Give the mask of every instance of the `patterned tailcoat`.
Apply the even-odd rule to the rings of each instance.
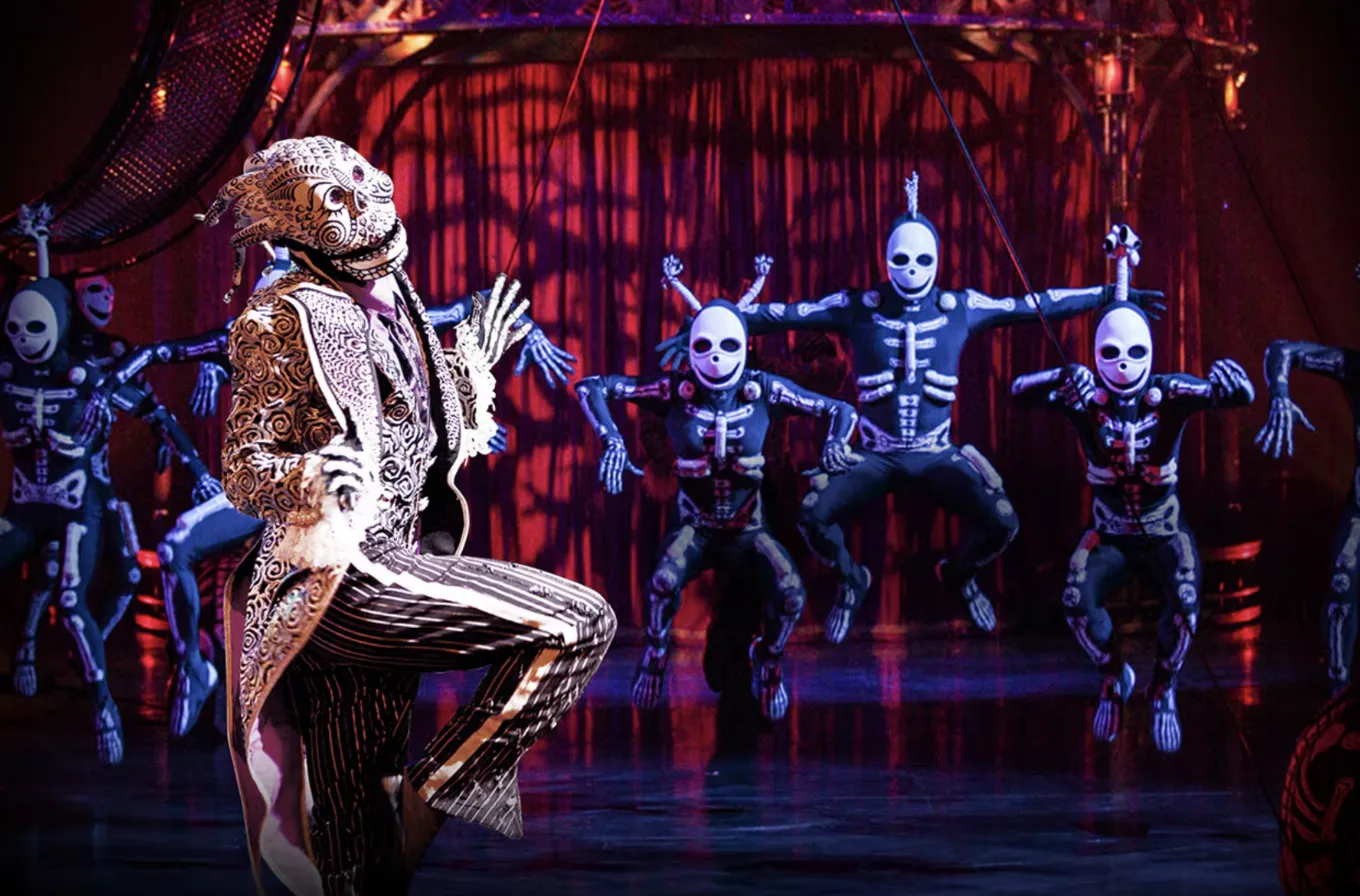
[[[223,462],[225,491],[236,508],[267,522],[259,542],[227,585],[226,625],[230,742],[257,879],[262,855],[280,876],[293,879],[293,892],[320,891],[307,844],[306,759],[286,699],[275,690],[286,669],[307,642],[343,578],[346,567],[309,561],[304,536],[320,517],[308,487],[317,451],[343,431],[346,415],[354,421],[361,449],[379,470],[382,420],[376,376],[368,347],[368,316],[347,294],[295,272],[254,295],[231,329],[229,347],[233,370],[232,406],[227,425]],[[438,444],[428,480],[412,484],[418,494],[424,486],[428,503],[421,525],[466,533],[467,506],[453,484],[453,473],[471,453],[482,453],[484,424],[490,424],[485,393],[490,365],[467,361],[467,351],[443,350],[418,298],[400,273],[406,310],[418,331],[429,369],[430,397]],[[411,470],[411,476],[424,478],[426,470]]]

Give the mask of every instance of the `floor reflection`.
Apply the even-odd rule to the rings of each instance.
[[[502,892],[691,894],[780,890],[787,893],[898,892],[1057,893],[1093,886],[1110,893],[1278,893],[1274,875],[1276,832],[1266,798],[1277,793],[1292,739],[1321,703],[1319,668],[1284,642],[1271,644],[1258,629],[1218,634],[1187,662],[1181,699],[1186,745],[1175,758],[1153,753],[1146,700],[1134,699],[1125,731],[1114,748],[1095,743],[1089,733],[1097,677],[1066,638],[958,639],[792,646],[785,673],[794,703],[785,722],[772,726],[758,719],[747,694],[716,696],[705,686],[700,650],[683,648],[674,660],[666,710],[641,714],[627,700],[637,647],[617,646],[580,706],[523,763],[526,838],[514,843],[460,824],[446,828],[414,893]],[[187,741],[170,742],[165,733],[165,688],[170,666],[160,635],[129,631],[111,646],[114,691],[124,708],[130,739],[126,765],[107,772],[96,765],[79,678],[61,662],[62,637],[46,637],[41,695],[31,700],[3,695],[2,759],[4,840],[16,893],[143,892],[245,893],[251,888],[230,760],[210,721]],[[428,677],[414,725],[417,742],[432,733],[475,686],[475,675]],[[1152,660],[1148,644],[1133,659],[1144,678]],[[1239,724],[1255,759],[1239,744]]]

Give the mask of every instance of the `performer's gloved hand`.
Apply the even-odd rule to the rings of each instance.
[[[515,376],[520,376],[531,362],[539,370],[549,388],[556,388],[559,384],[564,385],[575,370],[576,356],[553,344],[539,326],[531,324],[514,371]]]
[[[491,439],[488,446],[491,453],[496,454],[503,453],[508,450],[508,429],[502,424],[497,422],[497,432]]]
[[[515,302],[521,287],[518,280],[509,280],[505,274],[499,274],[489,296],[484,301],[479,294],[473,297],[471,313],[467,321],[459,325],[460,332],[471,332],[478,350],[485,359],[488,366],[493,366],[510,346],[528,336],[530,325],[520,320],[529,306],[528,299]]]
[[[109,396],[101,390],[97,390],[87,401],[81,417],[73,436],[75,444],[86,447],[109,433],[114,419],[114,413]]]
[[[377,472],[363,452],[354,419],[346,411],[345,416],[346,430],[315,453],[320,462],[319,466],[321,485],[325,495],[333,496],[343,512],[367,519],[376,518],[376,504],[380,489]]]
[[[1267,421],[1255,438],[1255,442],[1265,455],[1278,459],[1283,449],[1291,458],[1294,451],[1294,425],[1296,421],[1302,423],[1309,431],[1317,431],[1300,407],[1285,394],[1272,397]]]
[[[623,486],[624,470],[640,477],[644,475],[644,471],[636,467],[632,462],[623,441],[619,439],[610,439],[605,442],[605,448],[599,463],[599,479],[604,485],[608,494],[615,495],[621,493]]]
[[[1163,301],[1165,294],[1159,290],[1151,290],[1139,289],[1130,287],[1128,291],[1128,300],[1138,306],[1150,320],[1160,320],[1167,307]],[[1104,302],[1107,305],[1115,300],[1117,288],[1115,284],[1110,284],[1105,287]]]
[[[754,264],[757,276],[768,276],[773,267],[773,258],[764,254],[760,254],[755,259]],[[663,263],[663,271],[664,269],[664,261]]]
[[[688,357],[690,334],[694,316],[689,315],[676,334],[658,344],[653,348],[661,355],[659,363],[662,370],[676,369]]]
[[[197,382],[190,399],[191,410],[194,415],[200,417],[207,417],[216,415],[221,388],[229,378],[227,370],[212,361],[200,362]]]
[[[191,494],[191,500],[195,507],[215,497],[223,492],[223,487],[219,480],[208,474],[203,474],[195,484]]]
[[[1060,398],[1066,406],[1078,410],[1084,408],[1093,400],[1096,390],[1095,376],[1091,370],[1080,364],[1069,364],[1066,369],[1066,376],[1062,384],[1057,391]]]
[[[853,452],[849,444],[839,439],[829,439],[823,447],[821,455],[821,468],[826,472],[831,474],[840,473],[846,471],[863,460],[863,457]]]

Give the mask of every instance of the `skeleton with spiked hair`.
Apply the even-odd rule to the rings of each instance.
[[[745,328],[753,335],[800,330],[835,331],[850,340],[857,387],[864,461],[840,477],[817,471],[801,512],[800,527],[814,554],[837,571],[841,582],[825,626],[826,640],[837,644],[845,639],[870,587],[871,575],[849,552],[840,523],[847,515],[893,491],[920,491],[963,520],[964,535],[937,567],[937,576],[978,627],[989,632],[997,626],[993,606],[976,581],[976,575],[999,555],[1014,537],[1019,524],[999,474],[981,452],[969,444],[958,448],[951,437],[952,411],[959,387],[958,362],[968,337],[990,328],[1038,320],[1041,312],[1050,320],[1061,320],[1108,304],[1113,288],[1053,289],[1020,298],[992,298],[972,289],[942,290],[937,283],[941,249],[936,227],[919,211],[917,175],[906,180],[907,212],[893,221],[884,243],[888,279],[871,289],[845,289],[817,300],[754,306],[741,312]],[[665,366],[680,362],[689,327],[659,346]],[[1134,292],[1132,299],[1157,309],[1160,292]]]
[[[575,386],[588,421],[605,446],[598,471],[607,493],[620,493],[625,472],[642,475],[633,464],[608,407],[610,399],[623,399],[664,418],[676,458],[675,469],[680,482],[674,523],[663,538],[661,555],[648,585],[647,643],[633,681],[633,701],[643,709],[655,708],[662,699],[670,646],[671,626],[687,583],[716,564],[754,564],[766,570],[772,587],[765,599],[763,632],[750,646],[751,690],[767,719],[782,719],[790,704],[779,665],[785,646],[804,608],[805,590],[797,569],[784,546],[766,529],[760,491],[765,462],[763,451],[767,431],[778,414],[797,413],[828,419],[829,429],[822,455],[823,466],[832,474],[849,468],[860,459],[848,447],[858,416],[849,404],[805,390],[789,380],[746,367],[748,336],[742,316],[755,305],[772,264],[766,255],[756,259],[756,278],[750,290],[735,304],[719,298],[702,304],[679,278],[684,266],[674,255],[663,260],[664,284],[681,296],[695,316],[689,335],[690,368],[687,374],[663,373],[648,377],[613,375],[587,377]]]
[[[512,837],[522,832],[517,773],[520,758],[575,702],[603,658],[614,633],[615,617],[599,594],[548,573],[515,564],[461,556],[468,514],[453,477],[469,457],[486,453],[495,434],[493,365],[525,332],[517,285],[502,277],[455,330],[455,347],[445,350],[402,266],[408,252],[389,177],[348,146],[328,137],[279,141],[248,159],[242,175],[227,183],[204,218],[211,225],[236,203],[237,278],[246,247],[265,240],[288,249],[294,268],[256,292],[229,332],[231,396],[223,457],[225,493],[236,508],[265,522],[262,534],[228,585],[226,616],[228,691],[235,696],[229,734],[254,862],[264,861],[294,893],[401,893],[444,819],[457,816]],[[406,768],[412,709],[422,673],[489,667],[477,692],[436,735],[416,765]]]
[[[1264,357],[1264,376],[1270,398],[1269,416],[1255,440],[1265,454],[1278,459],[1282,453],[1292,457],[1294,450],[1294,425],[1299,422],[1310,431],[1316,428],[1290,396],[1290,376],[1292,369],[1319,375],[1342,385],[1354,415],[1360,404],[1360,350],[1299,341],[1278,340],[1269,344]],[[1323,626],[1332,692],[1343,690],[1351,680],[1360,604],[1360,418],[1355,421],[1356,468],[1343,507],[1332,549],[1333,565],[1329,591],[1324,610]],[[1359,265],[1354,273],[1360,279]]]
[[[1215,361],[1206,380],[1184,373],[1152,374],[1153,344],[1146,314],[1125,298],[1131,267],[1138,265],[1141,243],[1130,228],[1119,225],[1106,237],[1105,249],[1118,265],[1117,300],[1101,314],[1095,334],[1095,373],[1080,364],[1017,377],[1011,393],[1025,403],[1054,407],[1066,415],[1078,435],[1087,463],[1086,477],[1092,491],[1092,520],[1072,555],[1062,599],[1068,623],[1085,653],[1101,671],[1102,687],[1092,729],[1097,740],[1112,742],[1120,730],[1124,705],[1134,690],[1135,671],[1123,660],[1105,601],[1132,574],[1139,575],[1163,593],[1156,663],[1149,689],[1154,743],[1160,752],[1176,752],[1183,736],[1175,696],[1176,678],[1191,645],[1199,615],[1201,568],[1194,538],[1183,518],[1178,493],[1178,457],[1184,429],[1191,415],[1204,410],[1247,406],[1255,394],[1247,373],[1234,360]]]

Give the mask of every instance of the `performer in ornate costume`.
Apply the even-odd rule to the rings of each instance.
[[[894,220],[887,237],[885,253],[889,279],[872,289],[846,289],[815,301],[761,304],[742,311],[747,330],[754,335],[809,329],[838,332],[848,337],[853,351],[864,461],[842,476],[815,475],[799,524],[813,552],[839,573],[841,583],[824,631],[829,642],[843,642],[870,586],[870,572],[852,557],[838,522],[844,515],[896,489],[919,489],[965,522],[965,534],[936,568],[943,585],[964,604],[973,622],[984,631],[996,628],[994,609],[975,581],[977,573],[1000,554],[1017,532],[1018,520],[995,467],[973,446],[956,447],[951,439],[951,415],[958,385],[958,361],[967,338],[988,328],[1039,320],[1040,308],[1049,320],[1062,320],[1107,304],[1110,288],[1054,289],[1022,298],[992,298],[972,289],[944,291],[936,284],[941,246],[935,227],[918,209],[918,178],[914,174],[906,183],[908,212]],[[665,367],[679,361],[687,338],[685,331],[658,346]],[[1160,292],[1137,292],[1132,298],[1157,309]]]
[[[124,750],[121,719],[107,685],[103,634],[87,600],[98,562],[98,553],[107,511],[95,487],[113,413],[96,387],[98,371],[71,356],[69,344],[72,310],[71,294],[63,283],[46,275],[44,253],[40,255],[40,278],[26,285],[8,301],[0,318],[13,351],[12,360],[0,361],[0,436],[12,453],[14,464],[10,499],[0,523],[0,574],[12,571],[24,558],[41,550],[40,587],[30,605],[15,658],[14,683],[17,692],[30,695],[36,691],[36,637],[42,614],[53,597],[61,620],[75,642],[90,695],[99,759],[110,766],[120,763]]]
[[[218,671],[203,659],[199,644],[199,619],[202,600],[195,571],[199,562],[238,548],[262,530],[263,522],[240,512],[230,504],[217,481],[208,476],[207,485],[196,488],[194,506],[181,514],[158,548],[165,605],[179,661],[171,687],[170,724],[173,735],[184,736],[193,728],[208,697],[214,693]],[[140,381],[140,374],[149,364],[199,361],[199,375],[190,403],[195,416],[215,416],[220,391],[228,379],[227,338],[233,320],[221,327],[196,336],[144,346],[128,356],[113,373],[107,388]],[[514,371],[518,377],[533,363],[550,388],[565,382],[574,370],[575,356],[553,344],[538,325],[524,315],[519,319],[530,327]],[[447,333],[471,314],[475,299],[488,297],[485,292],[426,310],[437,334]],[[286,246],[274,247],[273,258],[253,287],[261,291],[287,273],[292,266]],[[491,453],[501,453],[508,447],[508,432],[500,424],[490,446]]]
[[[1271,400],[1268,419],[1255,440],[1263,452],[1278,459],[1283,451],[1292,457],[1294,449],[1294,423],[1300,422],[1311,431],[1315,427],[1291,397],[1289,389],[1290,371],[1295,368],[1332,379],[1344,388],[1353,411],[1360,403],[1360,353],[1349,349],[1305,342],[1278,340],[1269,345],[1264,357],[1264,375]],[[1327,648],[1329,676],[1333,692],[1341,690],[1350,682],[1357,628],[1357,614],[1360,610],[1360,504],[1360,427],[1356,427],[1356,467],[1346,499],[1333,547],[1333,569],[1329,598],[1325,606],[1323,624]]]
[[[766,256],[756,258],[757,278],[737,305],[718,298],[703,305],[678,278],[684,267],[673,255],[664,260],[665,284],[680,293],[696,316],[689,333],[689,374],[664,373],[645,378],[617,375],[587,377],[575,386],[582,408],[604,445],[599,477],[611,495],[622,491],[624,470],[638,474],[608,407],[609,399],[625,399],[664,418],[674,452],[676,473],[680,480],[675,522],[663,538],[661,556],[649,582],[646,646],[634,678],[632,696],[639,708],[652,709],[662,700],[672,624],[686,584],[716,564],[751,563],[766,568],[771,588],[765,599],[763,634],[751,644],[751,690],[766,718],[774,722],[785,715],[790,701],[781,677],[780,658],[804,607],[805,592],[801,577],[786,549],[766,530],[760,490],[765,460],[762,447],[773,416],[790,411],[829,419],[829,429],[822,455],[823,468],[838,473],[860,460],[848,447],[858,416],[849,404],[804,390],[789,380],[746,367],[748,337],[740,313],[755,303],[771,265]]]
[[[1096,378],[1090,369],[1077,364],[1015,378],[1011,393],[1024,402],[1052,406],[1065,414],[1077,432],[1087,463],[1087,479],[1092,489],[1092,521],[1071,557],[1063,601],[1068,623],[1082,648],[1102,673],[1102,689],[1092,728],[1096,739],[1111,743],[1120,729],[1123,706],[1134,690],[1135,672],[1122,658],[1115,628],[1103,602],[1132,573],[1140,575],[1162,592],[1162,615],[1158,630],[1157,659],[1149,691],[1154,743],[1162,753],[1179,750],[1182,735],[1175,696],[1176,678],[1192,642],[1198,618],[1202,570],[1194,538],[1182,517],[1178,493],[1178,457],[1184,428],[1191,415],[1203,410],[1247,406],[1255,394],[1246,372],[1232,359],[1214,362],[1207,381],[1184,373],[1152,375],[1153,346],[1146,314],[1130,302],[1117,301],[1102,312],[1095,335]],[[1106,239],[1106,249],[1119,263],[1119,291],[1127,291],[1129,266],[1137,264],[1140,243],[1128,227],[1116,227]]]
[[[226,185],[204,218],[213,224],[236,202],[238,273],[246,246],[265,240],[289,247],[296,269],[253,297],[231,328],[232,401],[224,451],[224,485],[233,505],[267,523],[229,588],[227,634],[231,737],[254,859],[263,858],[294,893],[399,892],[445,816],[458,816],[514,837],[522,832],[516,769],[520,756],[572,706],[604,656],[614,631],[614,615],[600,595],[564,579],[517,564],[460,557],[467,510],[451,479],[468,457],[485,452],[494,433],[492,364],[527,330],[512,326],[524,309],[503,277],[456,330],[456,346],[445,353],[403,269],[405,233],[392,202],[392,181],[348,147],[326,137],[281,141],[247,159],[244,173]],[[412,704],[421,673],[490,666],[476,694],[434,738],[421,761],[404,770]],[[303,829],[304,792],[311,795],[310,829]]]

